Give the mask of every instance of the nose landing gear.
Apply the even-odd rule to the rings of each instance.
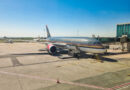
[[[94,55],[96,60],[99,62],[103,63],[103,60],[101,60],[101,56],[98,54],[96,54]]]

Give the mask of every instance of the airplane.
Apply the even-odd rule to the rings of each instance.
[[[67,49],[68,53],[68,55],[72,56],[73,57],[79,58],[80,57],[82,53],[91,53],[95,55],[103,54],[106,53],[106,49],[103,46],[100,41],[96,40],[95,38],[85,37],[52,37],[50,33],[47,24],[46,26],[47,35],[46,42],[47,40],[46,47],[46,48],[49,54],[54,55],[58,52],[57,51],[63,50]]]

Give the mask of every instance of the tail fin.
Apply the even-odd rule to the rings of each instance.
[[[46,26],[47,34],[47,38],[51,37],[47,24]]]

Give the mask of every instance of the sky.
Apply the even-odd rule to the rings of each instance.
[[[112,37],[116,36],[116,24],[123,23],[130,23],[130,0],[0,0],[0,37],[6,36],[9,37],[29,37],[46,36],[45,25],[48,25],[50,32],[52,36],[80,36],[91,37],[93,34],[97,36],[98,35],[104,37]]]

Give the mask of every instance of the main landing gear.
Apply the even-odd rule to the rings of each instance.
[[[103,60],[101,60],[101,56],[98,54],[94,54],[94,59],[95,57],[96,61],[103,63]]]
[[[78,59],[80,58],[80,51],[76,50],[73,50],[69,49],[68,51],[68,55],[69,55]]]

